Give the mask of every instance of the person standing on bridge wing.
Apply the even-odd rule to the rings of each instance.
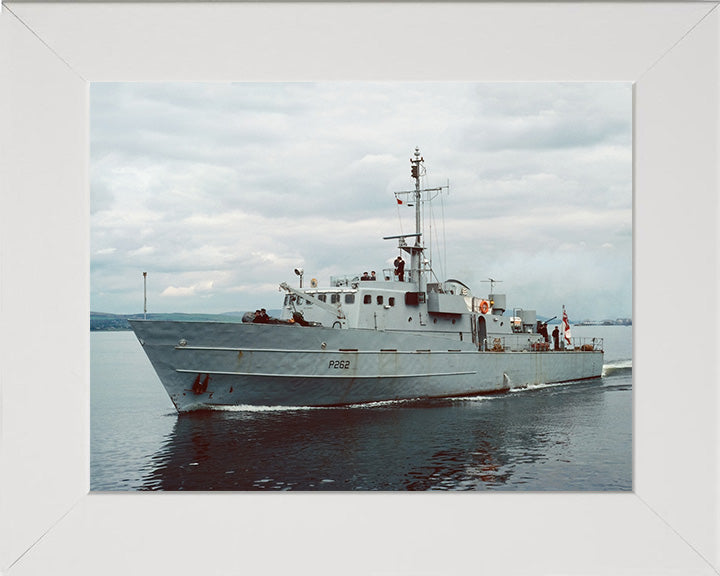
[[[405,263],[402,257],[398,256],[394,262],[395,270],[395,274],[398,278],[398,282],[404,282],[404,271]]]
[[[553,330],[552,334],[554,345],[554,350],[559,350],[559,329],[557,325]]]
[[[537,325],[536,330],[539,334],[543,336],[545,342],[549,342],[549,337],[547,329],[547,323],[544,323],[540,321],[537,321]]]

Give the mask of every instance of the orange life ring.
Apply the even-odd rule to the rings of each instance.
[[[482,300],[480,304],[480,309],[481,313],[486,314],[488,313],[490,307],[488,301],[484,300]]]

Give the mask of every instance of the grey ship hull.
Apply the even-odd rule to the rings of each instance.
[[[178,412],[226,406],[248,405],[263,406],[330,406],[404,399],[464,396],[495,393],[517,387],[543,383],[568,382],[601,377],[603,364],[603,351],[534,351],[500,352],[478,351],[475,344],[433,335],[357,329],[338,329],[291,325],[156,321],[134,320],[131,325]]]

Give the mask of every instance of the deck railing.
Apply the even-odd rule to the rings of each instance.
[[[561,339],[558,350],[555,350],[553,343],[540,342],[521,345],[518,347],[509,346],[506,341],[506,337],[488,337],[482,343],[480,349],[484,351],[498,352],[527,350],[552,352],[557,351],[571,351],[578,352],[603,351],[604,342],[602,338],[591,338],[587,337],[577,338],[571,338],[570,345]]]
[[[571,338],[571,345],[566,345],[566,349],[571,349],[575,351],[603,351],[604,342],[602,338],[595,338],[583,337],[581,338]]]
[[[485,338],[482,343],[481,350],[486,351],[498,352],[502,352],[508,349],[506,345],[504,337],[493,337],[489,338]]]

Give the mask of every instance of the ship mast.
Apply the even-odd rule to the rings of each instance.
[[[422,231],[421,228],[421,194],[422,190],[420,181],[421,175],[420,167],[424,160],[420,154],[419,147],[415,147],[414,157],[411,161],[411,175],[415,182],[415,218],[416,222],[415,239],[415,244],[412,250],[406,249],[411,253],[410,282],[418,282],[418,289],[422,291],[423,287],[419,286],[421,279],[421,255],[423,251],[421,240]]]
[[[420,154],[419,148],[416,146],[414,154],[414,159],[411,159],[411,175],[415,182],[415,200],[416,222],[416,246],[419,246],[421,230],[421,218],[420,205],[421,199],[420,170],[420,166],[424,161]]]
[[[439,192],[449,187],[421,188],[421,177],[425,174],[424,165],[424,159],[420,153],[419,147],[415,147],[414,157],[410,159],[411,165],[411,176],[415,182],[414,190],[395,192],[395,195],[401,205],[400,195],[407,195],[414,199],[415,217],[415,232],[391,236],[385,236],[384,239],[398,239],[398,248],[410,254],[410,267],[408,273],[408,282],[416,283],[418,291],[424,291],[423,281],[424,277],[423,273],[426,269],[424,268],[422,256],[424,249],[421,239],[422,235],[421,206],[423,200],[422,193]],[[406,239],[415,237],[414,245],[408,245]],[[407,206],[414,206],[409,201]]]

